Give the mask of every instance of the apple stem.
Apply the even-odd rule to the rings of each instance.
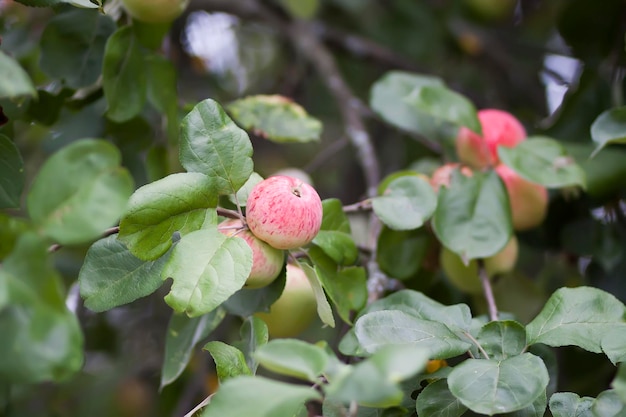
[[[491,321],[498,321],[498,312],[490,280],[483,261],[482,259],[478,259],[478,273],[482,284],[484,295],[488,305],[489,316]]]
[[[301,181],[298,185],[292,188],[292,192],[295,196],[300,197],[301,197],[301,188],[303,184]]]

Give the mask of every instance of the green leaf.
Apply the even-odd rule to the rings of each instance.
[[[519,323],[514,321],[507,320],[505,321],[493,321],[488,323],[481,328],[476,337],[477,341],[493,360],[501,360],[521,354],[525,350],[526,344],[526,332],[524,326]]]
[[[445,359],[459,355],[467,351],[472,345],[463,339],[462,339],[443,323],[439,321],[426,320],[399,310],[388,310],[386,311],[377,311],[366,314],[357,320],[354,328],[357,339],[366,352],[372,353],[387,345],[409,345],[430,350],[431,358],[438,359]]]
[[[254,354],[255,359],[264,367],[273,372],[284,375],[315,382],[325,369],[327,365],[329,358],[323,348],[295,339],[276,339],[258,348]]]
[[[350,234],[343,232],[327,230],[320,230],[314,239],[312,243],[319,247],[335,262],[340,265],[351,265],[355,263],[358,257],[358,250],[354,241]]]
[[[123,122],[131,119],[139,114],[142,110],[146,101],[147,93],[147,78],[144,74],[145,66],[144,54],[130,26],[123,26],[110,36],[106,44],[102,72],[103,91],[108,105],[107,110],[107,117],[116,122]]]
[[[426,115],[434,119],[439,123],[448,123],[458,127],[464,126],[475,132],[481,132],[481,126],[477,116],[477,112],[472,102],[462,95],[455,92],[444,86],[431,84],[417,87],[408,95],[402,99],[418,112]]]
[[[246,376],[242,376],[228,380],[221,386],[212,398],[210,403],[202,412],[201,417],[247,416],[262,417],[293,417],[305,402],[314,399],[320,399],[320,394],[313,389],[270,380],[265,378]],[[242,401],[242,393],[246,394],[245,401]]]
[[[13,250],[19,237],[26,233],[26,232],[32,228],[29,222],[22,218],[13,217],[0,213],[0,261],[10,254]]]
[[[431,233],[425,228],[407,231],[397,231],[384,227],[379,235],[378,240],[376,258],[381,270],[389,276],[399,280],[406,280],[415,277],[422,268],[423,263],[429,251],[435,243],[435,240]]]
[[[181,127],[180,162],[187,171],[204,173],[215,181],[212,191],[221,194],[233,194],[243,186],[253,172],[253,162],[251,157],[253,152],[252,146],[247,134],[232,121],[217,102],[210,99],[206,99],[195,106],[193,110],[183,119]]]
[[[208,351],[213,358],[216,365],[216,370],[220,384],[229,379],[242,375],[251,375],[252,373],[248,367],[243,353],[238,349],[225,343],[218,341],[211,341],[204,346],[203,349]]]
[[[334,328],[335,326],[335,322],[332,310],[322,287],[316,271],[314,268],[307,264],[299,263],[299,265],[305,273],[314,292],[317,305],[317,311],[318,315],[324,324]]]
[[[577,394],[568,392],[560,392],[552,395],[549,402],[549,407],[551,412],[554,417],[594,417],[592,410],[594,399],[590,397],[579,397]]]
[[[0,134],[0,209],[7,208],[18,208],[20,205],[20,199],[24,184],[25,179],[24,162],[18,149],[14,143],[6,136]]]
[[[93,85],[101,74],[106,41],[116,29],[114,20],[94,10],[73,9],[50,18],[41,36],[41,52],[40,65],[42,70],[51,78],[64,80],[67,85],[75,89]]]
[[[117,239],[117,235],[111,235],[94,243],[88,251],[78,276],[81,297],[85,300],[85,306],[93,311],[102,312],[129,303],[154,292],[162,285],[161,272],[168,257],[163,256],[155,261],[143,261],[133,256],[127,248]]]
[[[620,363],[615,377],[611,384],[611,386],[620,397],[622,402],[626,404],[626,366],[624,363]]]
[[[399,405],[404,395],[398,383],[409,378],[424,369],[428,361],[429,351],[411,346],[386,346],[367,359],[350,368],[346,368],[340,375],[327,386],[326,390],[328,399],[348,404],[354,400],[360,405],[370,407],[389,407]]]
[[[450,391],[446,379],[440,379],[426,386],[417,397],[416,404],[416,408],[418,416],[441,417],[460,417],[469,409],[462,404],[460,400],[453,395]]]
[[[28,211],[32,220],[45,234],[61,244],[76,244],[90,241],[100,236],[105,229],[115,224],[125,208],[134,187],[132,179],[128,171],[120,167],[121,157],[118,149],[113,145],[103,140],[91,139],[83,139],[66,146],[51,156],[44,164],[34,181],[27,198]]]
[[[0,344],[0,382],[17,383],[35,383],[52,380],[57,381],[64,380],[81,369],[83,361],[83,341],[82,332],[76,316],[67,310],[61,285],[61,278],[53,267],[47,249],[46,243],[38,236],[32,233],[26,233],[20,237],[14,251],[4,261],[0,270],[0,289],[4,293],[0,298],[0,305],[4,306],[0,311],[0,330],[3,340]]]
[[[614,365],[621,362],[626,362],[626,323],[616,324],[601,340],[601,348]]]
[[[593,404],[592,409],[593,415],[597,417],[623,417],[626,413],[626,404],[624,404],[615,390],[605,390],[598,395]]]
[[[255,289],[242,288],[225,301],[224,306],[230,313],[245,318],[253,314],[258,311],[263,311],[268,312],[271,305],[279,298],[283,291],[286,280],[286,263],[279,275],[270,285],[261,288]]]
[[[405,99],[411,94],[413,90],[428,86],[436,86],[443,87],[444,83],[440,78],[420,75],[397,71],[389,71],[372,86],[370,97],[370,107],[387,122],[404,130],[422,135],[429,138],[438,138],[438,128],[434,119],[425,114],[416,111],[415,107],[408,103]]]
[[[244,285],[252,266],[252,251],[244,240],[234,237],[227,237],[215,229],[203,229],[188,234],[182,237],[174,249],[170,258],[165,266],[162,275],[164,279],[170,277],[174,280],[170,291],[164,300],[176,311],[185,313],[191,317],[197,316],[210,312],[221,304]]]
[[[347,233],[351,232],[349,220],[344,211],[343,206],[340,200],[333,198],[329,199],[322,200],[323,214],[321,228],[319,229],[324,230],[335,231]]]
[[[243,186],[238,190],[236,194],[232,194],[228,195],[229,200],[235,205],[239,205],[241,207],[245,207],[247,203],[248,196],[253,187],[260,182],[263,181],[263,177],[255,172],[253,172]]]
[[[130,199],[126,213],[121,217],[119,238],[137,258],[145,260],[153,260],[163,255],[172,246],[172,236],[175,231],[183,235],[199,229],[208,224],[214,224],[217,220],[216,211],[210,208],[217,207],[217,197],[210,192],[212,180],[201,173],[177,173],[146,185],[136,190]]]
[[[512,417],[544,417],[546,412],[547,402],[547,397],[546,392],[542,392],[535,400],[532,404],[526,407],[516,411],[509,413],[504,414],[501,416]]]
[[[16,60],[0,50],[0,71],[3,75],[0,79],[0,98],[14,98],[22,96],[27,96],[36,97],[37,93],[32,81],[29,76]]]
[[[463,404],[476,413],[491,415],[515,411],[529,406],[545,391],[549,378],[547,370],[542,360],[538,357],[529,353],[525,353],[502,360],[468,359],[454,367],[448,378],[448,385],[451,391]]]
[[[432,223],[434,231],[442,244],[468,261],[472,259],[489,257],[499,252],[509,242],[512,232],[511,216],[507,192],[497,174],[493,170],[486,173],[476,173],[471,177],[467,177],[454,170],[450,187],[441,187],[439,192],[437,208],[434,215]]]
[[[182,373],[188,364],[196,344],[207,337],[223,320],[226,315],[226,311],[222,308],[218,308],[209,313],[198,317],[190,318],[183,314],[173,314],[170,319],[166,335],[165,348],[160,385],[161,389],[175,381]]]
[[[607,110],[598,116],[593,123],[590,131],[592,140],[599,145],[598,146],[592,155],[592,156],[598,153],[601,149],[610,144],[619,143],[626,143],[626,106],[622,106]]]
[[[421,227],[433,214],[437,205],[437,197],[430,184],[422,178],[415,176],[403,176],[392,181],[386,189],[383,195],[372,199],[373,210],[383,223],[395,230],[409,230]]]
[[[262,319],[252,316],[248,316],[244,321],[240,329],[240,333],[242,340],[235,345],[242,351],[246,359],[246,363],[253,374],[257,372],[258,363],[254,356],[254,352],[260,347],[266,344],[269,339],[269,334],[267,325]]]
[[[308,115],[302,107],[288,98],[278,95],[259,95],[255,96],[249,96],[235,101],[227,106],[227,110],[236,122],[247,130],[278,143],[303,143],[313,141],[319,141],[322,129],[322,125],[320,121]]]
[[[526,140],[521,142],[513,148],[502,146],[498,147],[498,155],[502,162],[514,170],[522,177],[532,182],[537,183],[549,188],[558,188],[579,185],[585,189],[586,183],[585,172],[567,152],[561,144],[552,138],[544,137],[530,137]]]
[[[555,291],[549,299],[540,313],[526,327],[528,344],[543,343],[552,347],[572,345],[578,346],[588,351],[596,353],[602,352],[601,343],[605,335],[611,334],[616,325],[624,325],[625,306],[611,294],[596,288],[589,287],[567,288],[563,287]]]

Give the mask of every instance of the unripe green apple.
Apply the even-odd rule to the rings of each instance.
[[[273,282],[278,276],[284,264],[284,251],[275,248],[257,238],[237,219],[230,219],[223,222],[218,225],[218,230],[227,236],[235,236],[243,239],[249,246],[252,250],[253,257],[252,268],[249,276],[246,281],[244,288],[261,288]]]
[[[479,111],[477,115],[481,125],[482,131],[482,136],[464,127],[459,130],[456,141],[456,151],[460,161],[476,169],[481,169],[490,166],[495,165],[499,162],[498,153],[498,147],[502,146],[509,147],[513,147],[526,138],[526,132],[523,126],[516,117],[507,112],[496,109],[484,109]]]
[[[310,243],[320,230],[323,211],[321,200],[315,189],[301,180],[287,176],[272,176],[255,185],[249,194],[246,207],[246,221],[252,233],[258,238],[279,249],[295,249]]]
[[[446,275],[452,284],[462,291],[472,294],[478,294],[482,292],[482,285],[478,273],[478,262],[475,260],[471,260],[468,265],[464,264],[460,256],[445,247],[443,247],[440,253],[440,263]],[[505,247],[498,253],[484,260],[485,269],[489,277],[492,278],[496,275],[512,271],[515,266],[518,255],[518,242],[516,236],[512,237]]]
[[[122,0],[122,4],[126,11],[134,18],[139,21],[149,23],[165,23],[173,21],[183,13],[190,0]]]
[[[472,170],[466,166],[461,166],[461,164],[455,163],[448,163],[441,166],[434,171],[430,179],[430,183],[434,191],[438,192],[440,187],[443,186],[449,187],[453,171],[456,169],[459,169],[461,173],[467,177],[473,176]]]
[[[284,338],[295,337],[308,327],[313,321],[317,314],[317,305],[314,293],[304,271],[298,266],[291,264],[287,264],[286,271],[286,283],[282,294],[278,299],[270,308],[269,313],[255,313],[255,315],[265,321],[267,325],[270,337],[275,338]]]
[[[505,184],[509,197],[513,227],[517,231],[522,231],[534,228],[541,224],[546,217],[548,206],[548,194],[547,189],[539,184],[534,183],[524,179],[506,165],[501,164],[494,168]]]

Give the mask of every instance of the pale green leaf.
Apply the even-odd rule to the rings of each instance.
[[[590,397],[579,397],[577,394],[569,392],[560,392],[552,395],[549,401],[549,407],[551,412],[554,417],[594,417],[592,410],[594,399]]]
[[[229,379],[242,375],[251,375],[252,373],[248,367],[243,353],[237,348],[220,341],[211,341],[202,348],[210,353],[214,360],[219,381],[221,383]]]
[[[372,199],[372,206],[374,211],[384,224],[395,230],[409,230],[419,228],[431,217],[435,210],[437,203],[437,197],[430,184],[422,178],[415,176],[403,176],[392,181],[387,187],[383,195]]]
[[[37,93],[32,81],[29,76],[16,60],[0,50],[0,73],[3,75],[0,78],[0,98],[14,98],[22,96],[29,96],[36,97]]]
[[[305,342],[297,339],[275,339],[266,344],[259,347],[254,353],[254,357],[262,366],[271,371],[282,375],[294,377],[310,381],[315,382],[325,369],[329,360],[329,358],[323,348]]]
[[[593,123],[590,131],[592,140],[599,146],[595,149],[594,154],[598,153],[601,149],[610,144],[617,143],[626,143],[626,106],[622,106],[607,110],[598,116]]]
[[[316,272],[314,268],[307,264],[299,263],[313,289],[315,295],[317,306],[317,313],[323,323],[331,327],[335,327],[335,322],[331,307],[328,301]]]

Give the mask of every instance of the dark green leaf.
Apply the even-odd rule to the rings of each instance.
[[[537,183],[549,188],[558,188],[578,185],[585,188],[586,184],[585,173],[572,157],[568,155],[564,147],[554,139],[546,137],[531,137],[512,148],[503,146],[498,147],[498,154],[502,162],[511,168],[522,177],[532,182]]]
[[[308,115],[301,106],[285,97],[277,95],[256,95],[237,100],[228,105],[227,109],[237,123],[246,129],[258,135],[279,143],[286,143],[293,142],[300,143],[314,141],[319,141],[322,129],[322,125],[320,121]]]
[[[12,141],[4,135],[0,134],[0,209],[7,208],[16,208],[20,206],[20,199],[25,180],[24,163],[18,149]]]
[[[28,211],[34,223],[42,229],[44,233],[62,244],[76,244],[90,241],[100,236],[106,228],[114,225],[126,206],[133,189],[133,181],[127,170],[120,167],[121,158],[118,148],[103,140],[83,139],[63,148],[51,156],[45,163],[35,179],[28,195]]]
[[[145,61],[143,52],[130,26],[124,26],[117,30],[108,40],[106,44],[102,72],[102,78],[104,93],[108,105],[107,112],[107,117],[114,121],[119,122],[127,121],[138,115],[142,110],[146,101],[147,93],[147,78],[144,73],[145,69]]]
[[[322,201],[323,213],[321,228],[321,230],[326,230],[350,233],[350,224],[348,218],[343,210],[343,206],[340,200],[332,198],[330,199],[326,199]]]
[[[42,70],[50,77],[64,80],[68,86],[76,89],[94,84],[100,75],[102,70],[104,51],[107,40],[115,30],[115,23],[113,19],[94,10],[74,9],[58,14],[48,21],[41,38],[41,51],[40,65]]]
[[[0,261],[12,252],[19,237],[23,235],[28,230],[31,228],[31,224],[24,219],[15,217],[11,217],[0,212]]]
[[[471,177],[467,177],[454,170],[450,187],[440,187],[437,208],[434,215],[432,223],[435,233],[443,245],[467,260],[490,257],[503,249],[510,239],[512,232],[511,215],[507,192],[497,174],[493,171],[485,173],[476,173]]]
[[[552,395],[549,402],[549,407],[551,412],[554,417],[594,417],[592,410],[594,399],[590,397],[579,397],[577,394],[568,392],[560,392]]]
[[[538,357],[529,353],[525,353],[502,360],[468,359],[454,367],[448,378],[448,385],[452,393],[466,406],[476,413],[491,415],[515,411],[530,406],[545,391],[549,378],[546,368],[542,360]]]
[[[14,98],[22,96],[29,96],[36,97],[37,93],[32,81],[26,72],[17,61],[0,50],[0,73],[2,73],[2,77],[0,79],[0,98]]]
[[[175,231],[183,235],[217,222],[217,216],[215,210],[210,208],[217,206],[217,197],[211,193],[211,179],[202,174],[194,173],[177,173],[146,185],[135,191],[130,198],[126,212],[121,218],[119,238],[136,257],[145,260],[153,260],[164,254],[172,246],[172,236]]]
[[[320,399],[320,395],[313,389],[270,380],[263,378],[247,376],[242,376],[228,380],[223,384],[212,398],[210,404],[202,411],[201,417],[249,416],[260,417],[293,417],[307,400]],[[246,393],[245,401],[242,401],[241,393]]]
[[[602,352],[601,343],[604,337],[612,332],[616,325],[624,325],[624,316],[626,309],[622,303],[612,295],[599,289],[590,287],[580,287],[576,288],[560,288],[551,296],[538,316],[526,326],[528,344],[543,343],[553,347],[572,345],[578,346],[588,351],[598,353]]]
[[[225,301],[224,306],[230,313],[242,317],[247,317],[258,311],[269,311],[269,307],[279,298],[283,291],[286,280],[286,273],[284,267],[279,276],[269,285],[261,288],[255,289],[242,288]]]
[[[212,191],[222,194],[233,194],[243,186],[253,172],[252,146],[247,134],[232,121],[217,102],[210,99],[206,99],[195,106],[193,110],[183,119],[181,128],[180,161],[187,171],[204,173],[212,178],[215,182]]]
[[[410,345],[420,348],[428,349],[432,358],[437,359],[444,359],[456,356],[466,352],[472,345],[461,338],[440,321],[426,320],[399,310],[387,310],[385,311],[377,311],[366,314],[357,320],[354,328],[357,339],[366,352],[372,353],[387,345]]]
[[[432,215],[435,210],[437,203],[437,197],[431,185],[423,179],[417,176],[403,176],[392,181],[387,187],[383,195],[372,199],[373,210],[383,223],[395,230],[409,230],[421,227]]]
[[[385,227],[379,235],[377,249],[377,261],[382,271],[391,277],[401,280],[409,279],[415,276],[420,270],[428,252],[434,244],[434,239],[431,234],[424,228],[408,231],[396,231]]]
[[[312,243],[318,246],[335,262],[340,265],[351,265],[356,262],[358,255],[358,250],[352,236],[348,233],[330,230],[320,230],[314,239]]]
[[[325,369],[329,360],[327,353],[321,347],[307,343],[297,339],[275,339],[266,344],[259,347],[254,354],[254,358],[265,368],[281,375],[289,376],[315,382]]]
[[[165,255],[155,261],[143,261],[133,256],[123,244],[117,239],[117,235],[112,235],[94,243],[88,251],[78,277],[81,297],[85,300],[85,306],[93,311],[100,312],[131,302],[154,292],[162,285],[161,272],[169,256]]]
[[[222,321],[226,315],[226,311],[222,308],[218,308],[209,313],[198,317],[190,318],[183,314],[173,314],[169,322],[166,335],[164,359],[161,377],[161,388],[174,382],[182,373],[189,362],[196,344],[209,335]]]
[[[506,321],[492,321],[483,326],[476,337],[476,340],[489,355],[490,359],[501,360],[521,354],[524,350],[526,346],[526,334],[524,326],[517,322],[508,320]]]
[[[215,363],[219,382],[222,383],[227,380],[242,375],[250,375],[252,374],[246,363],[243,353],[238,349],[225,343],[218,341],[211,341],[204,346],[203,349],[208,351],[213,358]]]
[[[424,388],[418,396],[416,402],[416,408],[418,416],[441,417],[459,417],[465,413],[468,408],[461,403],[459,399],[454,396],[450,391],[446,379],[441,379],[429,384]]]
[[[164,279],[169,277],[174,278],[170,293],[165,297],[165,301],[177,312],[183,312],[192,317],[208,313],[220,305],[238,290],[242,288],[250,272],[252,265],[252,251],[244,240],[234,237],[227,237],[215,229],[205,229],[192,232],[182,237],[174,249],[170,258],[166,264],[162,275]]]

